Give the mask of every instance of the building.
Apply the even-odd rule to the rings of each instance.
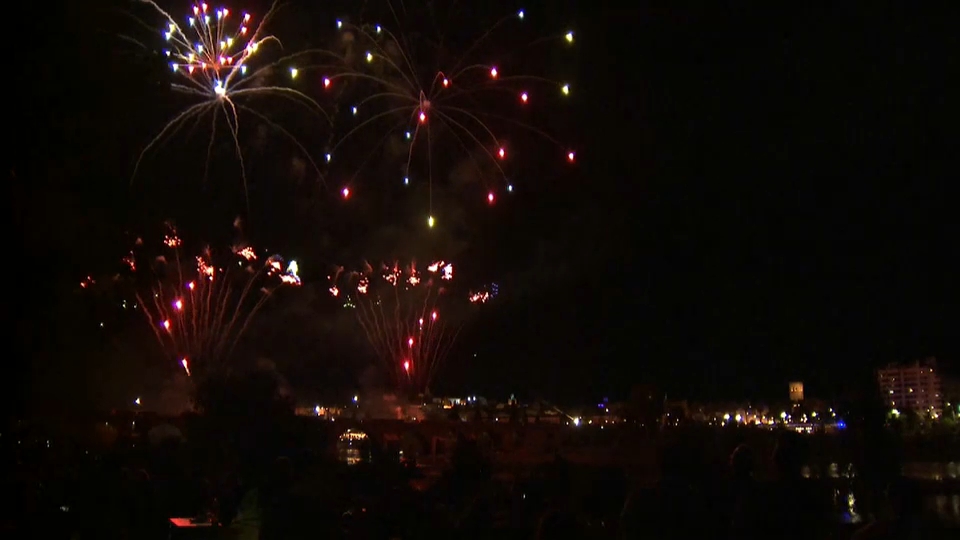
[[[940,377],[937,371],[935,358],[928,358],[922,362],[917,360],[911,364],[900,365],[892,364],[877,371],[878,381],[882,396],[886,399],[891,409],[904,410],[911,410],[931,414],[938,418],[942,413],[942,398]]]
[[[804,388],[802,382],[789,382],[789,398],[792,403],[801,403],[804,399]]]

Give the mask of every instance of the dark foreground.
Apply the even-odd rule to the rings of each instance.
[[[2,511],[2,538],[80,538],[84,539],[239,538],[288,539],[311,538],[687,538],[708,536],[712,538],[957,538],[960,495],[949,477],[935,481],[862,475],[851,466],[835,474],[810,474],[809,464],[816,461],[803,437],[782,433],[773,452],[743,443],[731,455],[728,448],[709,448],[693,440],[659,445],[655,455],[644,457],[642,467],[583,463],[561,450],[538,462],[512,466],[471,438],[459,436],[445,461],[418,464],[410,455],[334,445],[250,443],[221,444],[225,436],[114,439],[102,444],[57,440],[15,429],[3,432],[5,506]],[[190,527],[174,527],[171,517],[191,518]],[[712,451],[718,459],[696,458]]]

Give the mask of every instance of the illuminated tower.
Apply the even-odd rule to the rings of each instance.
[[[791,403],[798,403],[802,402],[804,398],[803,389],[803,383],[796,381],[789,383],[789,395]]]

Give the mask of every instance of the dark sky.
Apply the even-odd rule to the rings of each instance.
[[[812,394],[834,395],[865,381],[872,366],[929,355],[957,359],[958,277],[955,171],[947,146],[956,89],[947,83],[957,71],[957,39],[945,14],[838,7],[825,11],[744,6],[733,9],[664,3],[619,9],[584,1],[568,10],[554,9],[553,19],[568,18],[577,32],[575,101],[566,118],[579,149],[577,170],[484,220],[483,255],[465,254],[523,285],[468,329],[448,386],[569,396],[623,394],[632,383],[652,382],[675,394],[694,398],[783,396],[787,380],[803,379]],[[16,176],[10,183],[18,255],[14,273],[31,281],[28,299],[14,300],[22,376],[37,379],[36,357],[66,357],[71,335],[52,307],[66,302],[62,287],[108,254],[126,227],[177,213],[177,196],[148,196],[129,187],[130,168],[146,132],[171,109],[156,102],[148,67],[135,74],[97,13],[49,10],[35,49],[24,50],[16,98],[8,102],[18,123],[10,128]],[[210,189],[206,195],[220,202],[218,217],[244,212],[242,198]],[[280,241],[305,249],[317,235],[290,229]]]

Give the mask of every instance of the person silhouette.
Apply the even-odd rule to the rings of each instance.
[[[535,536],[536,540],[550,540],[564,538],[574,539],[583,537],[584,532],[579,522],[571,512],[564,510],[549,510],[543,514],[539,521]]]
[[[621,513],[619,537],[624,539],[645,538],[668,539],[694,538],[701,530],[702,524],[699,518],[704,507],[701,494],[693,487],[690,476],[695,458],[691,454],[693,448],[684,444],[673,444],[660,451],[660,477],[654,485],[637,490],[629,495]]]
[[[823,538],[830,529],[832,511],[827,493],[817,481],[805,479],[803,475],[803,468],[809,457],[809,451],[805,439],[796,432],[787,432],[780,435],[773,453],[773,460],[776,475],[774,480],[761,487],[755,533],[760,533],[762,538],[804,539]]]
[[[755,453],[751,447],[745,444],[741,444],[734,449],[729,461],[730,477],[727,494],[728,523],[734,536],[742,536],[747,529],[759,504],[759,487],[754,475],[757,461]]]
[[[888,508],[885,516],[878,520],[868,524],[860,529],[852,536],[850,540],[872,540],[901,539],[908,540],[924,538],[927,536],[922,523],[922,494],[918,488],[906,479],[901,478],[891,483],[886,492]]]
[[[271,475],[260,498],[261,507],[263,508],[260,535],[261,540],[286,539],[291,537],[293,530],[291,502],[291,492],[293,485],[293,468],[289,459],[285,457],[279,457],[275,462]]]

